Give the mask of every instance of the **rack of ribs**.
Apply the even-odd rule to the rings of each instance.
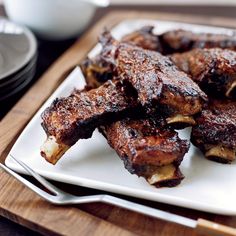
[[[172,61],[182,70],[191,76],[194,81],[208,94],[222,96],[231,97],[235,96],[236,92],[236,52],[225,49],[216,48],[212,49],[195,49],[191,51],[185,53],[179,54],[173,54],[171,57]]]
[[[231,36],[220,34],[206,34],[202,33],[200,34],[194,33],[190,31],[180,30],[175,30],[169,31],[160,35],[155,35],[153,32],[153,26],[145,26],[140,29],[134,32],[124,36],[121,40],[123,42],[130,43],[137,46],[146,49],[157,51],[163,54],[168,54],[168,50],[172,53],[189,51],[194,48],[223,48],[234,50],[236,50],[236,36]],[[189,68],[188,62],[191,56],[192,63],[195,63],[192,68],[205,65],[207,59],[209,64],[213,65],[219,56],[219,60],[226,61],[228,56],[226,55],[228,51],[222,54],[223,50],[219,50],[212,53],[215,49],[211,49],[213,50],[202,52],[201,50],[194,50],[188,53],[184,54],[179,54],[171,55],[172,59],[182,70],[191,74],[191,70]],[[99,55],[91,59],[87,58],[81,65],[84,72],[89,79],[92,86],[95,84],[97,86],[107,80],[111,78],[111,73],[109,73],[110,68],[105,62],[100,59],[101,55]],[[200,65],[197,64],[194,59],[197,55],[197,58],[206,57]],[[228,97],[232,91],[236,86],[236,82],[230,91],[229,87]],[[209,56],[206,56],[207,52],[208,52]],[[177,48],[175,49],[167,49],[170,48]]]
[[[124,43],[120,43],[114,39],[112,37],[109,32],[105,32],[100,38],[102,45],[102,50],[100,54],[101,61],[110,67],[113,74],[118,75],[120,79],[130,84],[137,92],[139,102],[145,107],[148,112],[150,108],[161,106],[166,107],[171,116],[179,115],[184,116],[191,116],[201,111],[202,105],[207,99],[207,97],[201,90],[197,84],[191,80],[187,74],[179,70],[169,58],[164,56],[157,52],[146,50],[136,46]]]
[[[236,35],[217,34],[211,33],[195,33],[191,31],[185,30],[171,30],[159,35],[153,33],[154,26],[145,26],[129,34],[125,35],[121,40],[123,42],[128,42],[145,49],[157,51],[165,55],[175,53],[180,53],[185,52],[191,50],[195,48],[220,48],[225,49],[236,50]]]
[[[183,30],[178,29],[180,30],[172,30],[165,33],[164,33],[158,37],[160,41],[165,54],[179,53],[188,51],[195,48],[220,48],[227,49],[236,50],[236,35],[217,34],[207,33],[195,33],[191,31]]]
[[[148,182],[148,183],[157,187],[172,187],[178,185],[184,177],[179,168],[179,166],[189,148],[189,142],[186,140],[181,140],[178,135],[174,130],[168,128],[164,128],[160,121],[156,119],[146,118],[135,120],[126,118],[120,121],[115,122],[109,125],[103,126],[100,129],[106,138],[109,144],[117,153],[123,161],[126,169],[131,173],[145,178]]]
[[[170,59],[157,52],[146,50],[136,46],[114,40],[108,32],[104,32],[101,38],[101,41],[103,45],[102,52],[94,58],[85,60],[81,65],[81,67],[87,82],[92,87],[96,87],[102,84],[106,79],[110,79],[113,75],[121,75],[120,78],[130,83],[136,90],[142,105],[149,109],[157,106],[164,108],[164,112],[169,114],[168,123],[178,126],[194,125],[194,120],[191,116],[201,110],[201,106],[206,100],[206,96],[195,83],[191,81],[190,77],[178,69]]]
[[[180,139],[175,131],[170,128],[166,128],[166,123],[164,118],[160,120],[159,118],[155,117],[155,119],[148,119],[140,118],[138,121],[136,116],[136,120],[126,119],[128,118],[100,127],[99,129],[107,139],[110,145],[117,153],[124,162],[125,166],[130,173],[143,177],[152,185],[156,187],[172,187],[178,185],[184,177],[179,168],[179,166],[183,158],[189,147],[189,142]],[[91,87],[98,87],[113,73],[103,73],[110,68],[103,62],[102,62],[99,55],[93,59],[93,64],[91,59],[87,59],[85,64],[83,62],[83,69],[87,83]],[[90,73],[95,71],[95,73]]]
[[[225,163],[231,163],[236,157],[236,102],[228,100],[211,100],[208,105],[196,119],[197,125],[193,127],[192,131],[191,138],[192,143],[200,149],[204,153],[207,158],[218,162]]]
[[[135,108],[140,111],[141,109],[137,103],[137,100],[132,90],[122,84],[121,81],[111,81],[109,80],[98,88],[87,91],[79,91],[75,90],[69,97],[55,99],[51,105],[42,113],[42,125],[47,135],[47,139],[41,148],[41,155],[50,163],[55,164],[66,151],[80,139],[90,138],[96,127],[127,116],[134,113]],[[131,96],[126,96],[127,93]]]
[[[75,93],[68,97],[55,100],[50,107],[46,109],[42,116],[43,121],[42,125],[48,137],[41,149],[41,155],[50,162],[55,164],[70,146],[74,145],[79,139],[85,138],[89,138],[95,128],[112,121],[123,117],[133,113],[133,109],[137,109],[139,103],[144,107],[146,111],[156,111],[159,107],[163,107],[162,112],[168,114],[167,123],[171,124],[176,123],[194,123],[195,121],[191,116],[201,111],[203,103],[207,100],[206,96],[200,89],[185,73],[180,71],[168,58],[163,56],[157,52],[145,50],[130,44],[120,43],[112,38],[109,34],[105,33],[102,38],[103,47],[101,55],[102,62],[111,68],[110,70],[114,78],[113,82],[111,81],[105,83],[98,88],[87,91]]]

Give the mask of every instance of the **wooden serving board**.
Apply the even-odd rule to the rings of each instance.
[[[0,214],[35,231],[49,235],[154,235],[158,235],[162,236],[167,235],[196,235],[192,230],[175,224],[165,222],[115,207],[103,204],[88,204],[77,206],[55,206],[46,202],[0,169]],[[113,11],[102,19],[52,65],[48,70],[3,119],[0,124],[0,161],[3,162],[15,141],[23,129],[31,118],[39,108],[63,80],[68,73],[86,56],[88,51],[96,44],[97,37],[104,27],[110,28],[125,19],[142,18],[160,19],[221,26],[236,28],[236,23],[233,19],[189,16],[185,15],[166,14],[157,12]],[[229,217],[204,213],[202,212],[131,198],[131,200],[196,219],[200,217],[235,227],[236,227],[236,217]],[[100,191],[90,190],[80,187],[70,186],[59,183],[60,187],[82,194],[93,194]]]

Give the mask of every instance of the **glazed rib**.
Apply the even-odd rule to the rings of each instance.
[[[109,32],[105,32],[100,39],[103,47],[100,58],[105,65],[109,65],[114,75],[118,75],[121,80],[126,81],[137,91],[139,100],[142,105],[148,109],[161,105],[167,108],[168,112],[172,115],[180,114],[186,116],[195,114],[201,111],[202,105],[207,99],[206,95],[201,90],[196,83],[193,82],[188,75],[178,69],[169,58],[164,56],[157,52],[142,49],[133,45],[124,43],[120,43],[114,39],[112,37]]]
[[[107,139],[110,145],[117,153],[123,161],[126,169],[131,173],[143,177],[151,184],[157,187],[166,186],[172,187],[180,183],[184,176],[182,174],[179,169],[179,166],[185,154],[188,150],[189,144],[187,140],[181,140],[175,131],[167,128],[159,128],[164,126],[154,119],[141,119],[137,120],[125,119],[105,126],[101,127],[102,132]]]
[[[191,51],[185,53],[179,54],[173,54],[171,57],[172,61],[182,70],[190,75],[195,82],[208,94],[213,95],[219,95],[228,97],[235,96],[236,90],[236,52],[225,49],[215,48],[213,49],[195,49]]]
[[[99,126],[123,117],[132,108],[137,108],[139,102],[145,107],[146,111],[151,112],[161,108],[161,111],[171,118],[167,122],[173,124],[173,118],[181,116],[188,120],[188,117],[193,115],[201,111],[203,103],[207,100],[206,96],[200,89],[185,73],[180,71],[168,58],[161,55],[160,53],[143,49],[127,43],[120,43],[112,38],[108,32],[105,32],[101,38],[103,47],[100,55],[101,61],[101,65],[105,65],[109,68],[113,78],[120,78],[112,82],[107,82],[98,88],[93,90],[75,93],[68,97],[55,100],[51,106],[42,115],[43,122],[42,124],[47,134],[48,138],[44,145],[42,146],[41,155],[50,162],[55,164],[68,148],[80,139],[91,137],[93,130]]]
[[[195,33],[191,31],[178,29],[179,30],[172,30],[156,36],[153,32],[154,26],[145,26],[134,32],[124,36],[121,41],[126,42],[132,43],[142,48],[150,50],[157,51],[165,55],[168,54],[185,52],[191,50],[195,48],[220,48],[225,49],[236,50],[236,35],[217,34],[211,33]]]
[[[109,79],[112,79],[112,74],[111,69],[107,63],[101,60],[101,55],[99,54],[93,58],[86,58],[80,65],[84,75],[86,79],[87,85],[93,88],[99,86]],[[144,49],[154,50],[155,51],[162,52],[162,49],[158,36],[153,34],[153,31],[154,27],[152,26],[144,26],[138,30],[129,34],[125,35],[121,40],[123,42],[127,43],[131,43]]]
[[[192,131],[191,138],[192,143],[200,149],[204,153],[207,158],[218,162],[225,163],[231,163],[236,157],[236,102],[228,100],[212,100],[209,104],[196,119],[197,125],[193,127]]]
[[[53,164],[55,164],[68,148],[74,144],[80,139],[90,138],[95,128],[99,126],[121,118],[135,111],[133,110],[138,107],[135,97],[132,93],[132,90],[129,90],[128,86],[125,86],[118,81],[109,81],[98,88],[87,91],[74,91],[69,97],[57,99],[42,113],[42,125],[48,137],[41,149],[41,154],[45,159]],[[126,96],[127,93],[131,96]]]
[[[122,36],[121,42],[129,43],[133,43],[132,44],[142,48],[145,49],[156,51],[162,53],[163,50],[158,36],[153,33],[154,26],[144,26],[138,30],[126,35],[123,38]]]
[[[226,35],[222,34],[200,33],[195,33],[191,31],[183,30],[171,30],[159,36],[159,39],[164,49],[164,53],[166,54],[179,53],[188,51],[195,48],[217,48],[215,47],[226,49],[236,50],[236,35]]]
[[[101,40],[103,43],[103,48],[101,53],[92,59],[86,59],[81,65],[84,75],[89,86],[94,87],[99,86],[114,75],[120,74],[135,87],[139,95],[139,99],[148,111],[150,108],[157,107],[162,110],[161,112],[167,114],[167,122],[175,127],[180,128],[195,124],[195,120],[190,116],[200,111],[203,101],[206,100],[206,96],[195,83],[190,81],[190,79],[186,74],[179,71],[175,65],[168,58],[161,55],[161,54],[149,51],[130,45],[123,43],[119,43],[112,38],[109,33],[105,33]],[[117,50],[118,59],[112,58],[115,55],[109,55],[109,50],[114,52]],[[129,74],[129,77],[125,76],[125,72]],[[117,64],[114,63],[116,59]]]

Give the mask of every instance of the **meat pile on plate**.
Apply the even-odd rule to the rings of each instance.
[[[119,41],[114,39],[108,31],[104,31],[99,38],[102,48],[101,52],[94,58],[87,58],[80,64],[87,82],[87,87],[82,91],[74,90],[70,96],[56,99],[42,114],[42,125],[48,137],[41,149],[41,154],[48,162],[55,164],[68,149],[80,139],[89,139],[96,128],[105,136],[109,144],[117,153],[124,163],[125,168],[131,173],[145,178],[148,183],[157,187],[178,185],[184,177],[179,167],[190,146],[189,140],[182,140],[174,129],[181,129],[192,126],[191,140],[205,155],[209,159],[223,163],[230,163],[236,158],[236,103],[235,99],[236,91],[236,37],[224,35],[206,34],[196,34],[190,31],[178,30],[169,31],[161,35],[154,35],[152,26],[146,26],[124,37]]]

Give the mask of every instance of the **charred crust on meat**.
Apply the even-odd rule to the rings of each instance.
[[[64,145],[71,146],[77,142],[80,139],[90,138],[95,128],[103,124],[107,124],[110,122],[129,116],[129,114],[134,115],[136,108],[138,111],[142,110],[141,106],[137,103],[135,96],[135,92],[132,88],[126,87],[121,81],[118,80],[114,81],[108,81],[97,89],[93,89],[88,91],[79,91],[75,90],[70,96],[65,98],[55,99],[52,103],[42,114],[42,125],[48,137],[53,136],[59,145]],[[126,93],[128,93],[133,96],[126,96]]]
[[[150,50],[157,51],[161,53],[163,52],[163,50],[159,37],[153,33],[154,26],[145,26],[140,29],[129,34],[124,36],[121,40],[121,41],[126,43],[130,43],[139,47]]]
[[[172,61],[182,70],[191,76],[191,77],[208,95],[220,98],[221,97],[227,97],[234,96],[234,90],[236,86],[236,52],[229,50],[217,48],[211,49],[195,49],[191,51],[185,53],[179,54],[175,54],[171,56]]]
[[[101,131],[108,141],[109,145],[117,152],[123,162],[126,169],[131,173],[145,178],[149,183],[151,177],[155,174],[160,174],[161,168],[166,168],[167,165],[173,165],[172,169],[173,173],[169,176],[165,176],[166,180],[164,182],[164,175],[155,183],[156,186],[163,181],[162,186],[170,184],[171,182],[175,183],[180,182],[182,178],[176,171],[189,147],[187,140],[181,140],[174,130],[161,126],[163,121],[159,121],[152,118],[144,118],[136,120],[127,118],[123,120],[112,123],[112,124],[100,127]],[[151,183],[153,183],[152,179]]]
[[[180,30],[173,30],[166,32],[159,36],[159,39],[162,45],[162,48],[164,48],[164,54],[180,53],[188,51],[195,48],[220,48],[227,49],[236,50],[236,35],[217,34],[205,33],[195,33],[190,31],[184,30],[178,29]]]
[[[205,154],[208,159],[212,159],[224,163],[230,163],[235,159],[236,155],[236,102],[229,100],[220,100],[212,99],[208,105],[208,106],[203,109],[202,113],[196,116],[196,121],[197,125],[192,128],[191,138],[191,142],[201,150]]]
[[[109,39],[100,40],[103,42],[103,46],[100,58],[105,64],[110,64],[114,74],[118,74],[123,81],[126,81],[132,85],[136,90],[138,94],[138,98],[141,104],[149,109],[152,104],[156,102],[160,104],[164,104],[168,106],[176,112],[185,115],[191,115],[201,111],[202,104],[207,101],[207,97],[200,89],[197,84],[194,83],[187,74],[179,70],[168,57],[166,57],[157,52],[146,50],[127,43],[120,43],[115,40],[111,40],[111,35],[107,33],[101,36]]]

